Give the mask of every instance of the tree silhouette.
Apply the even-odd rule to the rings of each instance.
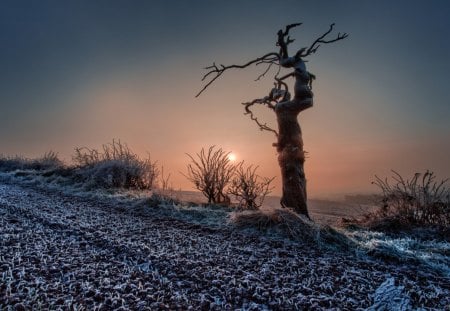
[[[284,30],[278,30],[276,44],[279,48],[279,52],[271,52],[240,65],[233,64],[229,66],[213,64],[205,68],[206,72],[202,79],[205,84],[195,97],[199,96],[223,74],[230,69],[243,69],[255,65],[267,65],[266,69],[255,80],[260,80],[275,66],[277,70],[273,77],[274,81],[274,86],[267,96],[243,103],[246,114],[257,124],[260,129],[274,133],[277,138],[277,142],[273,144],[277,149],[282,179],[282,197],[280,202],[281,206],[291,208],[296,212],[309,218],[307,206],[306,178],[304,171],[305,153],[303,149],[302,132],[297,118],[300,112],[313,106],[312,81],[316,78],[313,74],[307,71],[304,58],[316,53],[321,44],[329,44],[346,38],[349,35],[339,33],[334,38],[328,39],[328,35],[333,31],[334,24],[330,25],[328,30],[316,39],[310,46],[299,49],[293,56],[289,56],[288,46],[295,41],[289,35],[290,30],[301,25],[302,23],[288,24]],[[278,125],[278,131],[272,128],[258,119],[250,108],[255,105],[262,105],[275,112]],[[291,77],[295,78],[294,91],[294,96],[292,99],[286,80]],[[280,76],[283,68],[290,70],[287,74]]]

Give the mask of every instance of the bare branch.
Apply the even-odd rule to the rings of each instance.
[[[332,23],[329,28],[323,35],[316,39],[306,51],[306,53],[304,49],[300,50],[299,51],[298,53],[300,57],[305,57],[315,53],[318,49],[319,48],[321,43],[324,44],[332,43],[337,41],[342,40],[348,37],[348,33],[342,33],[344,34],[338,33],[338,34],[335,39],[326,40],[325,37],[332,32],[333,29],[335,24],[333,23]]]
[[[268,64],[272,63],[276,64],[276,60],[277,61],[279,60],[278,56],[274,56],[272,57],[266,58],[261,60],[255,64],[256,66],[262,64]]]
[[[261,99],[256,99],[250,102],[245,103],[241,103],[245,106],[244,108],[246,112],[243,114],[247,115],[257,124],[261,131],[266,130],[274,133],[277,138],[278,136],[278,132],[270,127],[265,123],[260,122],[257,117],[254,116],[253,111],[249,108],[255,104],[260,104],[265,105],[269,108],[273,110],[275,109],[275,105],[271,103],[273,101],[270,96],[267,96]]]
[[[313,42],[309,48],[303,48],[297,51],[294,57],[288,57],[288,45],[295,41],[288,35],[291,29],[302,25],[302,23],[294,23],[286,26],[284,30],[280,29],[277,34],[278,36],[276,45],[280,47],[279,53],[271,52],[240,65],[235,64],[226,66],[222,64],[218,65],[214,62],[211,66],[206,67],[207,72],[203,76],[202,80],[205,84],[195,96],[198,97],[227,70],[232,69],[243,69],[253,65],[268,64],[268,65],[264,72],[257,77],[256,81],[258,81],[268,73],[272,65],[277,65],[288,68],[294,66],[295,61],[300,61],[302,57],[309,56],[317,51],[321,44],[326,44],[335,42],[344,39],[348,36],[346,33],[338,33],[334,39],[329,39],[325,38],[334,30],[334,23],[330,25],[329,29],[322,35]],[[275,75],[275,81],[277,77],[281,68],[279,66],[278,71]]]
[[[280,58],[279,53],[272,52],[258,58],[252,60],[242,65],[232,65],[226,66],[222,65],[218,66],[214,63],[210,66],[209,66],[204,69],[209,70],[203,77],[201,81],[205,81],[210,75],[214,75],[213,76],[196,95],[195,98],[202,94],[206,89],[208,87],[227,70],[232,69],[241,69],[246,68],[254,64],[268,62],[272,62]]]
[[[191,162],[187,167],[188,171],[187,174],[182,173],[185,177],[191,181],[197,189],[203,193],[208,200],[208,203],[221,203],[227,201],[227,198],[224,190],[230,181],[233,175],[235,169],[234,165],[230,162],[229,156],[230,152],[225,152],[220,148],[215,150],[215,146],[210,146],[207,152],[203,147],[200,153],[196,154],[197,158],[195,158],[189,154],[185,154],[190,158]]]
[[[256,81],[258,81],[265,76],[270,69],[271,69],[272,65],[274,65],[274,62],[270,62],[269,64],[263,73],[258,76],[255,80]]]
[[[240,208],[251,209],[257,209],[262,206],[265,198],[274,188],[270,185],[275,177],[269,178],[259,176],[257,173],[258,166],[251,165],[244,168],[244,160],[236,165],[236,168],[234,177],[231,181],[231,185],[228,189],[228,193],[234,196],[238,199]]]

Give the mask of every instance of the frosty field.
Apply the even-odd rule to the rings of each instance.
[[[450,307],[450,282],[444,266],[448,263],[448,244],[440,244],[440,263],[444,268],[436,270],[415,260],[400,261],[369,256],[365,251],[342,251],[320,248],[311,244],[236,230],[229,226],[210,226],[155,211],[164,207],[139,208],[124,200],[101,200],[97,198],[77,196],[5,179],[0,186],[0,310],[56,309],[71,310],[215,310],[325,310],[384,310],[383,306],[390,306],[396,310],[420,309],[429,310],[441,310]],[[357,235],[353,238],[362,244],[368,241]]]

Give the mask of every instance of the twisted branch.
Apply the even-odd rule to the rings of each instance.
[[[245,111],[244,115],[249,115],[250,119],[256,123],[261,131],[267,131],[272,132],[274,133],[277,138],[278,136],[278,132],[270,127],[265,123],[260,122],[259,120],[254,114],[250,107],[256,104],[266,105],[269,109],[275,110],[275,105],[271,102],[273,102],[273,100],[270,95],[260,99],[254,99],[253,101],[245,103],[241,103],[246,107],[244,107]]]
[[[201,80],[207,82],[196,95],[195,97],[198,97],[227,70],[232,69],[243,69],[253,65],[268,64],[267,68],[257,77],[255,81],[258,81],[268,73],[273,65],[278,65],[278,70],[274,77],[276,81],[280,81],[277,79],[281,68],[281,61],[288,58],[288,45],[294,42],[294,39],[290,38],[289,33],[291,29],[302,25],[302,23],[294,23],[286,26],[284,30],[280,29],[277,34],[278,36],[276,46],[280,47],[279,52],[271,52],[247,62],[247,63],[240,65],[235,64],[226,66],[222,64],[218,65],[214,62],[212,65],[205,68],[207,71]],[[309,48],[304,47],[297,51],[294,58],[298,60],[309,55],[316,53],[321,44],[326,44],[345,39],[349,35],[346,33],[338,33],[334,39],[327,39],[325,38],[333,31],[335,23],[330,25],[328,30],[313,42]],[[290,61],[289,65],[285,64],[282,66],[288,68],[294,66]]]

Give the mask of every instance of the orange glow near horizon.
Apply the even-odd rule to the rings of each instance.
[[[196,154],[201,148],[216,145],[226,151],[239,150],[239,156],[234,152],[229,155],[230,161],[240,161],[259,166],[258,175],[266,177],[275,177],[273,195],[281,195],[281,181],[276,151],[272,144],[276,139],[271,133],[259,131],[254,123],[244,115],[239,104],[244,99],[253,98],[265,91],[262,87],[248,90],[245,86],[246,77],[237,85],[228,86],[229,79],[197,100],[192,99],[184,103],[185,98],[191,98],[197,83],[182,85],[179,93],[168,98],[171,90],[170,85],[160,85],[148,88],[154,81],[146,81],[143,88],[130,85],[127,81],[116,80],[97,87],[90,87],[83,95],[77,94],[78,108],[65,112],[54,131],[49,132],[44,143],[32,132],[23,133],[29,143],[16,148],[14,153],[37,157],[50,149],[57,152],[69,163],[74,147],[86,146],[92,148],[101,148],[102,144],[110,142],[114,138],[119,139],[142,157],[147,157],[148,152],[171,176],[171,181],[175,189],[193,190],[192,184],[179,172],[185,173],[189,160],[185,153]],[[446,158],[449,152],[448,146],[443,143],[446,137],[424,137],[408,138],[384,119],[382,123],[372,114],[361,113],[356,116],[334,106],[335,100],[331,97],[341,94],[337,86],[331,87],[326,84],[337,81],[324,78],[321,92],[316,95],[314,107],[302,113],[299,118],[303,133],[304,147],[308,154],[305,165],[309,197],[327,197],[345,193],[370,193],[378,190],[371,183],[375,174],[382,176],[391,176],[390,169],[398,170],[407,176],[430,169],[443,177],[448,177],[449,171]],[[358,101],[364,98],[371,99],[370,93],[362,94],[354,91],[353,98],[344,99],[348,110],[358,109]],[[268,124],[275,125],[275,118],[271,111],[259,109],[258,113]],[[229,88],[235,87],[235,92],[229,93]],[[178,73],[181,81],[187,78]],[[338,83],[346,83],[342,78]],[[168,71],[167,76],[175,74]]]
[[[97,148],[118,138],[143,158],[148,154],[169,174],[174,188],[192,190],[192,185],[183,175],[189,162],[186,153],[194,155],[202,149],[213,145],[232,152],[229,160],[258,166],[258,176],[274,177],[275,195],[281,194],[281,180],[276,149],[271,145],[277,140],[273,133],[260,131],[244,111],[241,103],[267,96],[273,86],[274,67],[260,80],[254,81],[264,70],[263,65],[241,70],[227,71],[198,98],[193,97],[202,87],[203,68],[216,61],[225,65],[238,64],[278,49],[275,45],[276,33],[288,20],[309,19],[292,34],[292,48],[306,45],[319,34],[337,17],[336,30],[350,33],[349,39],[332,45],[322,46],[317,54],[307,59],[307,69],[318,77],[313,84],[314,106],[299,115],[305,149],[308,153],[305,166],[309,198],[324,197],[347,193],[367,193],[379,190],[371,184],[374,175],[391,177],[391,168],[408,177],[428,169],[434,171],[439,179],[450,177],[449,111],[448,98],[448,46],[441,40],[449,32],[446,18],[433,18],[447,11],[425,3],[410,5],[418,10],[406,19],[403,6],[389,3],[355,1],[351,10],[336,4],[334,10],[323,11],[321,7],[301,2],[259,6],[256,10],[252,3],[250,10],[217,10],[212,4],[201,19],[198,15],[179,12],[185,19],[148,19],[148,14],[137,17],[134,10],[130,11],[129,19],[117,19],[117,15],[87,14],[93,18],[89,27],[83,27],[81,15],[68,14],[70,31],[81,32],[72,43],[65,31],[46,36],[59,28],[54,26],[40,30],[46,23],[35,24],[37,33],[33,36],[20,27],[8,36],[10,45],[1,61],[11,71],[5,71],[0,94],[0,154],[37,157],[52,149],[69,164],[75,147]],[[276,129],[276,119],[272,110],[254,106],[254,111],[259,120]],[[248,19],[249,14],[256,14],[259,9],[266,14],[254,19]],[[204,16],[214,16],[221,24],[204,20]],[[412,42],[424,42],[418,49],[411,49]],[[435,12],[423,18],[423,7]],[[29,36],[42,40],[42,44],[32,43]],[[285,80],[291,90],[294,82],[292,78]],[[173,13],[176,7],[168,7],[164,14]],[[369,27],[360,27],[362,20]],[[97,19],[106,18],[104,25]],[[30,44],[30,54],[24,47]],[[202,10],[209,6],[201,4]]]
[[[48,150],[57,151],[66,162],[70,163],[74,147],[84,146],[98,148],[116,138],[127,144],[134,151],[144,158],[149,153],[170,175],[174,189],[194,190],[193,186],[180,172],[185,173],[189,160],[185,153],[194,154],[212,145],[220,146],[226,152],[239,149],[239,157],[235,151],[229,155],[230,161],[240,161],[259,166],[258,175],[266,177],[276,177],[272,184],[276,187],[272,194],[281,195],[281,180],[276,151],[272,144],[276,139],[271,133],[259,131],[247,116],[243,115],[239,103],[244,98],[251,98],[264,89],[246,92],[245,88],[232,94],[228,94],[225,85],[197,100],[191,100],[180,106],[171,103],[182,102],[184,98],[192,98],[192,91],[198,84],[183,87],[180,94],[168,101],[167,96],[170,92],[170,86],[160,86],[156,89],[135,89],[119,80],[96,88],[91,88],[82,96],[76,96],[80,103],[79,108],[68,112],[59,125],[59,130],[48,134],[45,144],[36,139],[17,149],[15,153],[38,157]],[[381,124],[371,115],[367,117],[348,114],[333,106],[333,99],[325,94],[326,88],[323,92],[316,95],[314,107],[301,114],[299,118],[303,133],[304,147],[309,154],[305,164],[309,197],[329,197],[346,193],[367,193],[378,191],[371,183],[375,174],[382,176],[391,176],[391,169],[398,170],[407,176],[430,169],[444,178],[449,175],[446,159],[450,148],[443,143],[444,138],[436,137],[418,140],[399,137],[402,133],[398,131],[390,136],[385,124]],[[274,126],[275,120],[272,112],[260,109],[259,113],[265,122]],[[353,102],[347,102],[347,106],[357,109]],[[338,90],[330,90],[331,95],[339,94]],[[152,85],[150,80],[143,85]],[[360,93],[355,100],[365,95]]]

